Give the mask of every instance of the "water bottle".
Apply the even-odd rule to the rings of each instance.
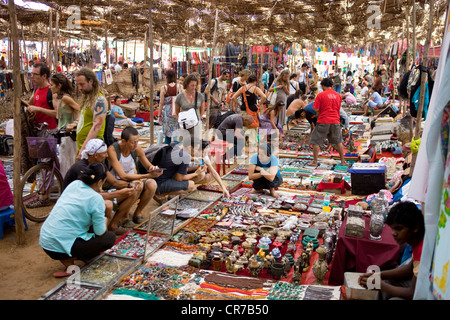
[[[331,209],[329,205],[330,205],[330,197],[328,193],[324,196],[323,203],[323,211],[327,212],[331,212]]]
[[[323,205],[324,207],[328,207],[330,203],[330,197],[328,192],[324,197],[323,201]]]

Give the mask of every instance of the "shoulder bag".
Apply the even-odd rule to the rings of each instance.
[[[189,110],[180,112],[178,116],[178,121],[180,128],[188,130],[196,126],[199,122],[198,116],[196,111],[197,107],[197,92],[196,90],[195,97],[194,108],[190,108]]]
[[[251,116],[252,116],[254,120],[252,124],[248,127],[251,128],[255,128],[259,127],[260,123],[259,122],[259,118],[258,113],[259,109],[258,107],[257,111],[253,111],[249,109],[247,100],[246,95],[245,84],[243,87],[243,97],[246,109],[246,113]]]

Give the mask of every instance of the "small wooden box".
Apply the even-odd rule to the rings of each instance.
[[[352,237],[363,238],[364,234],[365,226],[365,221],[363,218],[355,216],[347,216],[347,218],[345,228],[345,235],[348,236]]]

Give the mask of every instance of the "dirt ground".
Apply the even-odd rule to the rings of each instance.
[[[52,273],[63,270],[63,265],[58,261],[52,260],[43,250],[39,245],[39,236],[42,223],[38,223],[27,220],[26,221],[29,230],[25,230],[25,244],[17,246],[15,226],[4,226],[4,237],[0,241],[0,300],[34,300],[38,299],[62,282],[66,278],[58,279],[54,277]],[[146,212],[150,212],[157,207],[157,203],[153,200],[146,209]],[[83,263],[76,260],[76,264],[82,267]]]

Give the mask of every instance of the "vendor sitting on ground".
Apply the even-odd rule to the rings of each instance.
[[[93,163],[82,173],[81,180],[77,180],[70,184],[63,192],[42,226],[40,232],[39,244],[52,259],[59,260],[66,268],[62,271],[54,273],[54,277],[65,277],[72,274],[68,269],[77,260],[89,261],[114,245],[116,238],[115,234],[107,230],[107,224],[105,216],[105,201],[99,193],[106,178],[106,172],[104,166],[99,163]],[[92,226],[93,232],[88,232]]]
[[[116,235],[120,235],[125,233],[137,224],[127,218],[132,207],[139,198],[142,191],[142,184],[138,181],[132,183],[118,179],[110,172],[106,163],[108,155],[106,143],[100,139],[90,139],[87,144],[81,155],[81,159],[70,167],[64,178],[63,185],[63,190],[65,190],[69,184],[76,180],[80,179],[82,174],[89,165],[93,163],[100,163],[105,166],[107,176],[103,189],[100,193],[104,200],[106,205],[105,214],[108,220],[109,226],[113,216],[113,201],[115,198],[118,207],[114,215],[126,218],[118,225],[120,225],[115,231]],[[112,188],[116,189],[114,191],[108,190]]]
[[[393,237],[399,245],[408,244],[412,247],[412,257],[408,259],[395,269],[381,271],[379,274],[367,273],[363,275],[359,278],[359,284],[366,288],[370,277],[380,276],[380,288],[374,288],[380,290],[383,299],[413,299],[417,278],[421,256],[425,231],[424,218],[422,213],[413,202],[406,201],[397,203],[391,208],[387,217],[386,222],[391,228]]]
[[[115,125],[124,126],[129,126],[136,127],[136,123],[127,117],[125,115],[120,105],[121,104],[121,100],[119,96],[116,96],[111,107],[111,115],[114,119],[114,121]]]
[[[209,173],[205,172],[204,180],[200,181],[196,181],[197,184],[209,184],[213,178],[217,181],[225,197],[230,197],[230,195],[220,176],[217,172],[209,156],[208,155],[210,150],[208,141],[201,141],[193,140],[190,147],[183,147],[187,152],[191,154],[191,161],[187,172],[194,172],[203,166],[207,169]],[[237,114],[235,114],[241,116],[243,115]]]
[[[189,165],[191,161],[190,151],[189,148],[191,143],[190,136],[184,137],[182,143],[174,142],[170,144],[167,152],[165,152],[159,162],[159,167],[164,169],[163,173],[158,177],[155,180],[157,184],[157,190],[154,199],[161,204],[166,200],[177,195],[183,196],[190,192],[195,191],[198,185],[205,180],[206,172],[206,166],[201,166],[192,173],[188,173]]]
[[[277,198],[279,195],[274,191],[283,183],[283,179],[279,170],[279,162],[277,158],[272,154],[270,145],[265,144],[261,144],[258,149],[258,153],[253,155],[250,160],[248,175],[249,175],[249,180],[253,180],[253,186],[254,192],[259,193],[264,192],[264,190],[269,190],[271,196]]]
[[[373,110],[382,106],[383,102],[383,100],[381,96],[372,86],[368,86],[370,98],[364,103],[363,108],[364,112],[363,116],[368,116],[370,112],[369,111],[369,107],[372,111]]]
[[[139,203],[133,215],[132,221],[137,224],[144,222],[143,210],[153,198],[157,189],[157,185],[154,179],[159,177],[164,172],[159,168],[151,164],[148,160],[143,150],[139,145],[139,133],[136,128],[128,127],[121,132],[121,140],[112,144],[108,149],[108,158],[112,168],[111,172],[117,179],[129,182],[138,188],[142,185],[142,192],[139,197]],[[110,224],[110,229],[114,231],[118,226],[120,221],[123,219],[126,212],[123,212],[121,216],[116,214],[113,218]],[[138,159],[147,173],[137,173],[136,160]]]

